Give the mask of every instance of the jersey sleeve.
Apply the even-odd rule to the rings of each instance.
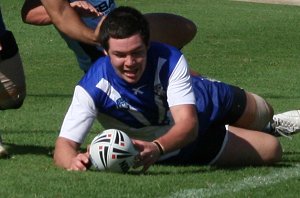
[[[69,139],[78,143],[82,143],[84,140],[89,131],[92,126],[97,114],[96,108],[94,102],[89,94],[80,86],[76,86],[71,104],[65,116],[60,132],[59,136],[62,137]]]
[[[170,107],[172,106],[186,104],[195,104],[195,98],[193,90],[192,85],[191,79],[188,66],[185,58],[182,54],[170,77],[168,85],[167,92],[168,103]]]

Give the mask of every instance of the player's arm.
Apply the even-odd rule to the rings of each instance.
[[[196,139],[198,132],[198,122],[196,110],[195,105],[191,105],[187,104],[188,105],[179,105],[171,107],[170,109],[175,123],[173,127],[164,135],[157,139],[157,140],[161,145],[166,153],[179,149],[185,146],[191,142]]]
[[[135,168],[143,165],[143,170],[144,172],[153,164],[158,160],[161,155],[174,151],[183,147],[189,143],[196,139],[197,135],[198,126],[198,122],[196,110],[195,106],[190,104],[184,105],[179,105],[171,107],[171,112],[175,123],[171,129],[164,135],[160,137],[153,142],[149,142],[137,140],[133,140],[134,146],[141,152],[137,158],[137,162],[135,164]]]
[[[41,0],[25,0],[21,12],[22,19],[24,23],[26,23],[34,25],[47,25],[52,24],[52,21],[46,10],[43,5],[42,6]],[[86,1],[76,1],[70,3],[70,6],[75,9],[77,13],[81,16],[99,16],[100,13],[96,10],[96,8]]]
[[[42,4],[40,0],[25,0],[21,10],[21,14],[23,22],[26,23],[34,25],[47,25],[52,24],[51,18],[49,16],[47,12]]]
[[[79,152],[80,144],[66,138],[62,137],[58,137],[56,141],[54,155],[54,161],[57,166],[67,169],[67,170],[84,171],[86,170],[89,163],[89,156],[87,152],[85,153],[81,153]]]
[[[173,71],[169,79],[169,84],[167,89],[167,93],[168,103],[170,105],[170,109],[174,122],[174,126],[164,135],[158,138],[157,140],[161,145],[164,149],[164,152],[170,152],[183,147],[192,141],[197,137],[198,125],[198,118],[196,110],[195,101],[195,96],[193,90],[191,77],[188,65],[184,56],[182,55],[178,61],[177,65]]]
[[[76,11],[72,8],[67,0],[41,0],[41,1],[47,12],[52,20],[52,22],[59,30],[72,38],[80,41],[86,43],[96,45],[100,45],[98,41],[99,41],[99,32],[93,30],[89,28],[84,24],[80,18],[80,17]]]
[[[174,125],[170,129],[169,131],[157,139],[152,142],[146,142],[138,141],[134,140],[134,144],[140,152],[136,165],[136,167],[140,166],[144,166],[143,171],[147,170],[149,166],[157,161],[160,155],[174,151],[183,147],[192,141],[197,137],[198,131],[198,118],[196,110],[194,93],[193,91],[191,78],[188,66],[186,60],[182,54],[170,76],[167,91],[167,101],[170,106],[170,110],[174,121]]]
[[[84,140],[90,129],[97,115],[97,111],[92,98],[90,96],[81,86],[76,86],[73,97],[72,102],[66,114],[60,131],[59,136],[56,141],[54,155],[54,161],[57,166],[62,167],[69,170],[86,170],[89,164],[89,156],[87,152],[81,154],[79,151],[80,146]]]
[[[21,16],[24,23],[35,25],[48,25],[52,24],[52,21],[46,10],[43,5],[41,1],[42,0],[25,0],[21,10]]]

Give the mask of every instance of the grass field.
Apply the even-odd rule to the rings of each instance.
[[[24,65],[26,75],[28,94],[25,102],[21,109],[0,112],[0,130],[8,150],[12,155],[11,159],[0,159],[0,197],[146,197],[298,197],[300,192],[300,135],[295,135],[292,140],[280,137],[284,150],[283,162],[271,167],[252,167],[229,169],[218,169],[206,166],[200,167],[194,166],[186,167],[154,166],[144,175],[139,175],[134,172],[125,175],[90,171],[81,173],[62,170],[53,165],[51,156],[56,138],[65,113],[70,103],[74,86],[83,74],[79,69],[72,53],[61,39],[53,26],[40,27],[23,24],[20,15],[20,11],[23,1],[15,0],[0,0],[1,7],[7,27],[13,31],[18,42]],[[188,0],[184,1],[174,0],[119,0],[117,4],[134,6],[145,12],[170,12],[180,14],[194,21],[198,27],[198,33],[195,39],[183,49],[192,68],[207,76],[240,86],[264,97],[272,104],[276,112],[300,108],[300,88],[299,84],[300,64],[300,42],[299,31],[300,7],[281,5],[257,4],[223,0]],[[101,128],[100,124],[95,124],[84,146],[88,143]]]

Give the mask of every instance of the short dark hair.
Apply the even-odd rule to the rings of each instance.
[[[121,6],[111,11],[108,15],[104,20],[101,26],[100,31],[100,43],[107,52],[109,48],[108,40],[111,38],[122,39],[127,38],[135,34],[140,34],[146,46],[148,46],[150,34],[149,29],[149,25],[143,14],[134,8],[126,6]]]

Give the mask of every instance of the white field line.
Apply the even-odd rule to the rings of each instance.
[[[300,6],[300,0],[231,0],[234,1],[248,2],[259,3],[274,4],[290,5]]]
[[[243,190],[247,190],[270,185],[286,181],[287,180],[295,178],[300,177],[300,164],[296,164],[296,166],[292,168],[275,169],[270,173],[266,175],[263,175],[248,177],[238,181],[225,183],[221,184],[212,184],[209,188],[191,189],[187,189],[179,191],[174,193],[169,196],[171,198],[186,198],[193,197],[197,198],[206,197],[210,197],[227,193],[231,193],[238,192]]]

